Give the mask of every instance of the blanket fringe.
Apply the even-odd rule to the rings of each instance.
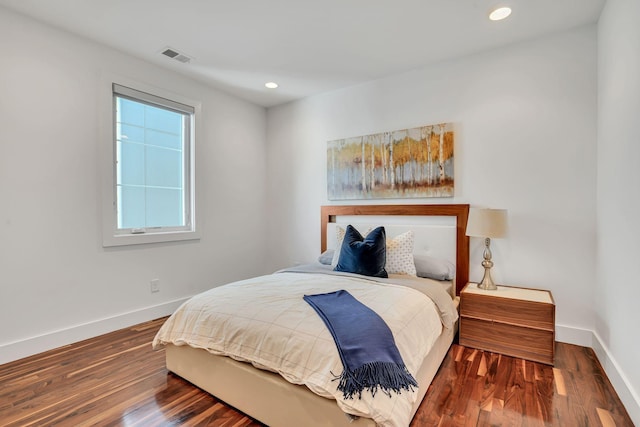
[[[363,365],[355,370],[351,371],[344,369],[341,375],[336,376],[333,380],[339,380],[338,390],[342,391],[345,399],[352,399],[356,394],[360,400],[363,390],[369,390],[374,398],[378,389],[382,390],[387,396],[391,396],[392,391],[398,394],[403,390],[413,391],[413,388],[418,386],[417,382],[405,366],[390,362],[372,362]]]

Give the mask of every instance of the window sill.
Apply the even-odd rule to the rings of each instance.
[[[157,243],[193,240],[199,240],[201,237],[200,232],[194,231],[176,231],[172,232],[160,232],[140,234],[105,235],[104,234],[102,247],[108,247],[134,245]]]

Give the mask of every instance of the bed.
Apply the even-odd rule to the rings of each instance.
[[[369,224],[382,224],[397,234],[409,228],[415,236],[415,251],[429,249],[430,255],[452,258],[455,271],[453,280],[424,286],[433,290],[415,290],[412,280],[392,274],[388,280],[354,277],[350,274],[330,273],[334,266],[321,264],[287,269],[271,275],[239,282],[194,297],[188,309],[178,309],[154,339],[154,348],[165,346],[167,369],[263,423],[273,426],[340,426],[407,425],[415,413],[452,342],[457,328],[457,296],[468,280],[469,241],[465,234],[469,205],[463,204],[443,205],[386,205],[322,206],[321,211],[321,253],[327,255],[331,245],[337,246],[340,223],[345,224],[365,218],[359,226],[363,230],[370,228]],[[184,327],[176,332],[174,325],[187,311],[201,313],[204,305],[217,303],[225,308],[223,323],[234,317],[233,310],[242,312],[244,307],[236,293],[244,291],[249,305],[251,298],[269,298],[284,305],[276,316],[292,316],[300,310],[286,292],[290,289],[306,293],[344,288],[373,307],[386,307],[385,320],[392,328],[393,322],[408,322],[398,312],[412,310],[411,305],[416,304],[412,322],[436,324],[436,332],[423,333],[407,332],[395,337],[399,348],[419,387],[403,396],[379,394],[358,399],[343,399],[332,389],[330,374],[326,374],[327,379],[318,378],[318,371],[339,371],[341,366],[296,341],[284,354],[302,352],[303,359],[318,358],[323,369],[302,367],[301,371],[309,371],[311,380],[296,371],[297,365],[285,372],[281,366],[291,364],[277,356],[252,359],[230,344],[214,342],[210,337],[201,341],[190,341],[194,335],[205,336],[202,330],[185,337]],[[317,347],[331,347],[331,336],[327,339],[322,322],[311,313],[299,313],[305,320],[285,318],[284,324],[299,324],[302,335],[309,335]],[[437,237],[444,231],[451,242],[443,243],[453,248],[453,254],[440,253],[432,241],[443,240],[430,234],[434,229]],[[423,225],[405,224],[404,219],[444,218],[450,222],[445,224]],[[259,296],[268,283],[281,294]],[[423,308],[423,300],[432,305],[439,318],[427,320],[433,310]],[[187,321],[202,327],[206,315]],[[267,344],[287,346],[292,338],[288,337],[279,344]],[[230,335],[236,336],[240,331],[229,326]],[[434,294],[433,299],[424,296],[424,292]],[[246,342],[263,339],[246,337]],[[240,347],[257,347],[244,343]],[[400,304],[404,310],[394,310]],[[251,325],[250,330],[259,328]]]

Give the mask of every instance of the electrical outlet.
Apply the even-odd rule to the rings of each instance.
[[[159,292],[160,290],[160,283],[159,279],[152,279],[150,283],[150,291],[153,293]]]

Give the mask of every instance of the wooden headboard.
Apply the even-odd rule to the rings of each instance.
[[[382,215],[405,216],[451,216],[456,217],[456,293],[457,296],[469,280],[469,238],[465,235],[469,210],[469,204],[430,204],[428,205],[337,205],[321,207],[321,251],[324,252],[327,248],[327,223],[335,222],[336,216],[353,215]]]

